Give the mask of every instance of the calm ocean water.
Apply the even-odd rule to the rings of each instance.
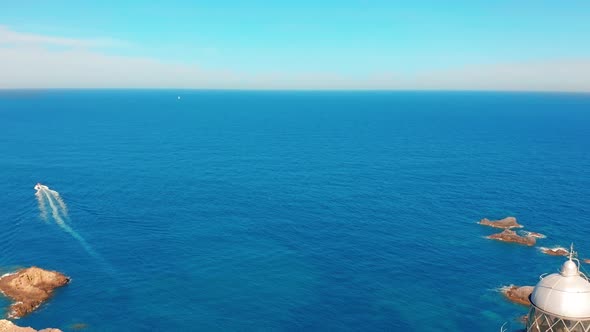
[[[61,271],[73,280],[38,311],[16,322],[38,328],[57,327],[69,332],[73,323],[88,324],[87,331],[360,331],[496,331],[506,321],[513,331],[521,326],[514,320],[527,309],[505,301],[496,289],[508,283],[534,285],[540,274],[557,270],[563,259],[541,255],[537,249],[490,241],[483,238],[495,231],[474,223],[483,217],[500,218],[514,214],[528,229],[549,235],[538,243],[543,246],[566,245],[574,242],[582,257],[590,257],[590,94],[467,93],[136,91],[55,91],[0,91],[0,274],[29,264]],[[69,209],[69,226],[84,239],[90,250],[51,220],[42,221],[32,187],[39,181],[60,192]],[[0,307],[10,304],[2,297]]]

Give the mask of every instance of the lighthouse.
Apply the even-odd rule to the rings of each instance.
[[[568,259],[562,266],[560,272],[541,277],[530,296],[531,306],[528,316],[526,332],[590,332],[590,283],[586,275],[580,272],[580,262],[574,257],[573,244]]]

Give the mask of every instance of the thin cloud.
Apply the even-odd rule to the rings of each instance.
[[[389,73],[385,71],[375,74],[349,76],[343,73],[278,71],[247,73],[225,70],[212,70],[192,64],[162,61],[156,58],[112,55],[100,46],[111,43],[101,39],[77,39],[21,33],[0,27],[0,88],[201,88],[224,89],[315,89],[320,90],[343,89],[376,90],[494,90],[517,91],[557,91],[590,92],[590,58],[540,60],[536,61],[463,66],[441,70],[433,70],[409,73]],[[49,46],[64,46],[57,49]]]
[[[61,37],[57,36],[50,36],[20,32],[14,31],[5,26],[0,26],[0,45],[4,44],[13,45],[20,45],[55,46],[85,48],[92,48],[116,46],[128,44],[119,40],[107,38],[83,39]]]
[[[549,59],[533,61],[460,66],[443,70],[435,70],[402,75],[375,75],[365,83],[376,88],[382,86],[394,89],[402,89],[406,88],[420,90],[497,90],[520,91],[557,91],[590,92],[590,58],[581,58],[577,59]]]

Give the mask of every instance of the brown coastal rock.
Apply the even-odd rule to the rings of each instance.
[[[51,328],[40,330],[38,331],[30,327],[20,327],[12,323],[11,321],[2,319],[1,321],[0,319],[0,332],[62,332],[61,330],[57,329]]]
[[[497,228],[507,229],[516,228],[522,228],[523,226],[519,224],[518,223],[515,217],[506,217],[506,218],[499,220],[490,220],[486,218],[483,219],[479,221],[479,224]]]
[[[553,256],[567,256],[569,255],[569,251],[565,248],[561,247],[549,248],[541,247],[538,249],[545,254]]]
[[[507,299],[515,303],[516,303],[528,306],[531,305],[529,297],[533,291],[534,287],[532,286],[522,286],[520,287],[513,285],[502,288],[502,292]]]
[[[505,242],[509,242],[516,243],[529,246],[534,246],[537,240],[533,237],[529,236],[526,237],[520,236],[515,232],[506,228],[505,230],[500,233],[490,235],[487,238]]]
[[[10,311],[8,316],[16,318],[21,317],[35,310],[39,305],[50,297],[54,289],[62,286],[68,283],[70,279],[61,273],[54,271],[49,271],[36,267],[25,268],[14,273],[5,275],[0,278],[0,291],[15,302],[9,307]]]

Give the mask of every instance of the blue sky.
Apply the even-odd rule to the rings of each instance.
[[[27,72],[28,81],[18,77],[19,84],[42,87],[51,83],[43,69],[38,63],[33,66],[35,71],[41,71],[38,80],[23,58],[34,60],[33,52],[49,59],[47,67],[77,62],[82,72],[84,61],[105,61],[105,66],[133,67],[128,75],[135,75],[134,70],[146,71],[150,64],[136,65],[145,60],[155,66],[154,75],[167,71],[164,66],[173,66],[172,73],[185,68],[201,79],[191,81],[189,75],[181,75],[175,84],[174,77],[168,77],[159,84],[154,78],[145,86],[164,87],[209,87],[235,88],[388,88],[467,89],[471,86],[484,89],[531,90],[590,90],[590,78],[585,78],[590,64],[590,1],[346,1],[312,1],[304,0],[287,2],[247,1],[104,1],[98,2],[68,1],[0,1],[0,23],[5,34],[0,33],[0,56],[6,70],[17,68]],[[75,73],[68,73],[71,77],[59,84],[118,87],[120,80],[102,77],[96,82],[78,82]],[[497,71],[513,73],[509,78],[495,77]],[[86,73],[87,79],[93,79],[92,70],[103,70],[91,66]],[[514,82],[521,77],[522,83],[516,87],[500,80]],[[77,44],[58,42],[62,39],[81,41]],[[498,81],[496,85],[484,85],[486,79]],[[142,85],[140,81],[129,81],[127,86]],[[547,82],[540,86],[539,77],[546,77]],[[0,87],[11,85],[0,78]],[[545,67],[546,75],[536,72]],[[15,49],[28,53],[22,57]]]

